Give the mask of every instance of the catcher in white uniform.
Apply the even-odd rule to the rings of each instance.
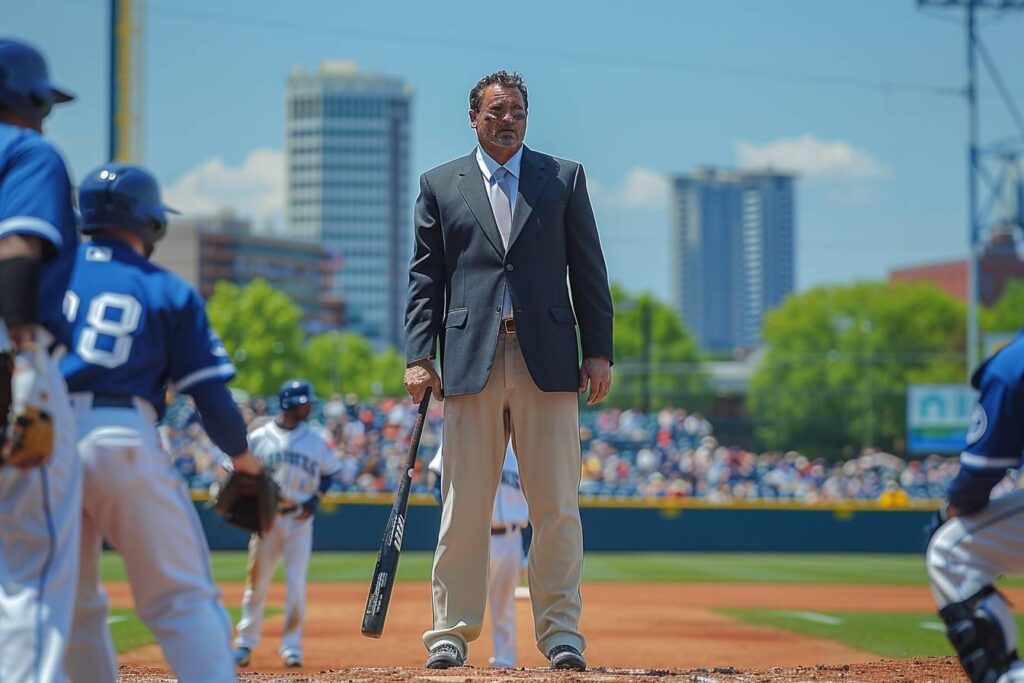
[[[972,384],[981,392],[974,411],[965,449],[960,458],[960,472],[949,487],[947,502],[941,508],[927,554],[927,567],[932,590],[952,644],[971,683],[1007,683],[1024,681],[1024,663],[1017,657],[1018,631],[1007,601],[993,585],[998,575],[1024,573],[1024,491],[1019,490],[990,502],[990,493],[1010,468],[1019,468],[1024,450],[1024,333],[1020,335],[987,361],[973,375]]]
[[[280,490],[280,508],[274,527],[262,537],[253,533],[249,546],[249,570],[235,642],[235,661],[242,667],[249,665],[252,649],[259,644],[267,590],[279,560],[284,557],[286,585],[285,627],[279,652],[287,667],[300,667],[302,662],[302,631],[306,600],[306,580],[312,545],[312,518],[324,493],[329,489],[332,478],[340,469],[340,462],[323,438],[307,424],[314,396],[312,386],[305,380],[289,380],[280,388],[281,415],[249,434],[250,449],[271,473]]]
[[[492,625],[494,653],[489,662],[490,666],[500,668],[514,668],[516,664],[515,614],[514,604],[515,591],[524,562],[522,531],[528,523],[528,505],[521,488],[517,460],[511,443],[508,443],[492,514],[490,546],[488,596]],[[440,496],[441,452],[440,447],[428,467],[436,476],[436,492]]]

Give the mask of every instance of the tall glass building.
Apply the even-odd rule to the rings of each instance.
[[[288,80],[286,112],[286,158],[288,178],[286,229],[289,236],[320,241],[341,264],[333,283],[333,293],[346,299],[346,329],[364,334],[378,345],[404,345],[404,314],[412,236],[409,170],[411,88],[396,78],[361,72],[350,62],[324,62],[316,71],[295,70]]]
[[[702,169],[674,179],[673,206],[673,291],[677,308],[703,349],[726,351],[756,347],[760,342],[761,323],[765,312],[778,305],[794,288],[794,193],[792,176],[778,173]]]

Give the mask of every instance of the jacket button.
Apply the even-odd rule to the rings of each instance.
[[[506,264],[505,269],[505,270],[510,272],[514,270],[514,268],[513,264]]]
[[[496,312],[500,313],[501,311],[501,307],[499,306],[496,307]]]

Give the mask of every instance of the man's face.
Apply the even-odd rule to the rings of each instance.
[[[470,110],[469,115],[472,127],[476,130],[480,144],[488,154],[490,149],[502,149],[513,152],[523,143],[527,122],[527,115],[522,96],[517,88],[508,88],[498,85],[493,85],[486,88],[482,94],[479,112]]]
[[[311,411],[311,405],[310,403],[296,405],[294,409],[296,418],[301,422],[308,421]]]

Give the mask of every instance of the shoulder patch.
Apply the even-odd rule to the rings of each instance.
[[[978,402],[974,407],[970,416],[970,421],[966,441],[968,446],[972,445],[978,441],[985,433],[987,429],[987,415],[982,405]]]

